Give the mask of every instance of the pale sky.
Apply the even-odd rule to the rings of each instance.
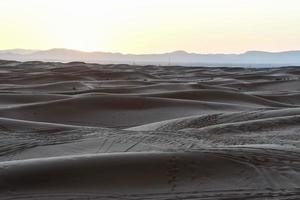
[[[168,52],[176,50],[185,50],[189,52],[210,53],[238,53],[251,50],[279,51],[300,49],[300,0],[0,0],[0,49],[22,48],[33,49],[67,48],[88,51],[100,51],[130,53],[155,53]]]

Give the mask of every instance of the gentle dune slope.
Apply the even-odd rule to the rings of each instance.
[[[110,127],[128,127],[148,123],[175,118],[197,114],[212,113],[219,111],[229,112],[236,110],[249,110],[250,107],[229,104],[178,100],[163,99],[147,97],[139,97],[119,95],[88,95],[86,96],[77,96],[77,97],[43,103],[39,103],[9,108],[4,108],[0,109],[0,116],[2,117],[35,121],[44,122],[59,123],[71,125]]]
[[[300,81],[299,67],[289,67],[263,69],[241,68],[220,68],[165,66],[100,65],[77,62],[68,63],[0,61],[0,199],[154,199],[212,199],[271,199],[275,200],[300,199]]]
[[[0,130],[5,131],[13,132],[14,131],[24,132],[37,131],[48,130],[55,129],[53,130],[63,129],[61,130],[68,129],[73,129],[80,128],[80,126],[73,126],[62,124],[48,123],[32,121],[21,120],[6,118],[0,118],[0,122],[1,126],[0,125]]]
[[[170,120],[163,121],[155,123],[148,124],[136,127],[132,127],[127,130],[151,131],[155,130],[164,131],[175,131],[188,128],[201,128],[210,126],[215,125],[231,123],[240,122],[246,122],[254,120],[264,120],[282,117],[286,118],[300,115],[300,108],[286,108],[288,109],[272,110],[264,110],[256,111],[248,112],[250,111],[243,112],[221,113],[209,114],[197,116],[187,117]]]
[[[300,94],[298,93],[294,93],[296,94],[289,94],[273,95],[266,95],[268,94],[262,95],[257,95],[257,96],[274,101],[281,102],[294,105],[300,105]]]
[[[0,94],[0,108],[5,108],[10,106],[14,106],[22,104],[27,104],[43,102],[51,101],[56,100],[65,99],[69,97],[65,95],[61,95],[43,94]]]
[[[298,80],[288,80],[279,81],[281,80],[275,81],[277,80],[273,81],[265,81],[249,83],[239,84],[224,84],[228,87],[238,88],[240,89],[252,91],[271,91],[276,92],[285,91],[289,91],[293,92],[298,91],[300,90],[300,81]]]
[[[293,105],[286,105],[286,103],[281,103],[274,101],[246,94],[242,94],[237,92],[230,91],[214,90],[199,90],[195,91],[186,91],[172,92],[168,92],[146,95],[148,96],[166,98],[183,99],[192,100],[205,101],[227,103],[235,104],[239,104],[243,105],[244,104],[249,105],[253,104],[258,106],[275,107],[290,107]]]
[[[1,162],[2,169],[0,174],[3,179],[1,183],[1,196],[6,196],[5,191],[12,190],[19,195],[14,197],[39,198],[47,198],[47,193],[49,199],[56,197],[60,199],[73,197],[80,198],[94,197],[109,198],[126,198],[168,199],[177,196],[183,199],[196,198],[228,198],[233,196],[237,198],[245,198],[249,195],[258,198],[288,197],[294,199],[299,197],[300,193],[294,186],[299,181],[292,170],[297,170],[298,165],[290,163],[289,159],[296,159],[293,154],[260,150],[244,150],[236,151],[223,149],[223,151],[217,150],[210,150],[194,153],[132,153],[97,155],[84,155],[73,157],[64,157],[22,161]],[[282,169],[282,163],[286,163],[290,167],[289,171]],[[285,179],[289,176],[294,176],[294,179]],[[264,166],[255,168],[251,165]],[[213,187],[216,192],[209,192]],[[272,190],[264,189],[270,187],[274,188]],[[97,194],[100,190],[102,194]]]

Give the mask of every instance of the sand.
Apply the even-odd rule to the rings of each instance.
[[[0,199],[207,199],[300,199],[300,76],[298,67],[266,68],[261,69],[247,68],[222,68],[163,66],[102,65],[76,62],[68,63],[0,61]]]

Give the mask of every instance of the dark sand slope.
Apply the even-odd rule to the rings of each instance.
[[[51,101],[56,100],[65,99],[69,97],[65,95],[61,95],[43,94],[0,94],[0,108],[5,108],[14,106],[22,104],[27,104],[43,102]]]
[[[299,107],[300,103],[300,93],[296,93],[292,94],[287,94],[275,95],[277,94],[273,95],[266,95],[268,94],[262,95],[256,95],[261,97],[263,97],[261,98],[268,99],[274,101],[288,103],[286,104],[298,105]]]
[[[146,96],[158,97],[163,98],[181,99],[192,100],[204,101],[215,102],[226,103],[242,105],[253,105],[267,107],[291,107],[293,106],[286,103],[282,103],[275,101],[262,98],[251,95],[238,93],[238,92],[229,91],[215,90],[198,90],[196,91],[187,91],[169,92],[157,93],[145,95]]]
[[[0,130],[2,131],[13,132],[17,131],[18,132],[27,132],[34,131],[32,132],[38,131],[49,130],[53,129],[56,130],[60,129],[65,130],[81,128],[80,126],[74,126],[62,124],[48,123],[32,121],[20,120],[16,119],[4,118],[0,118],[0,125],[1,123]]]
[[[268,199],[277,200],[300,199],[300,77],[299,68],[295,67],[260,69],[158,66],[101,65],[76,62],[68,63],[0,61],[0,199],[145,199],[149,200],[190,199]]]
[[[77,96],[73,98],[69,98],[65,100],[49,101],[49,102],[18,106],[10,108],[4,108],[0,109],[0,116],[9,118],[38,121],[42,122],[61,123],[71,125],[93,126],[106,127],[127,127],[164,120],[205,113],[213,113],[219,111],[227,112],[239,110],[250,110],[252,107],[248,107],[223,103],[203,102],[179,100],[163,99],[148,97],[139,97],[119,95],[99,95],[95,94],[93,95]]]
[[[296,117],[300,115],[300,108],[285,108],[287,109],[265,110],[251,111],[241,112],[223,113],[209,114],[197,116],[187,117],[169,120],[158,122],[130,128],[127,130],[151,131],[177,131],[182,129],[193,128],[200,128],[231,123],[242,122],[247,122],[255,120],[262,120],[275,119],[279,117],[283,117],[283,119],[291,117]]]
[[[299,163],[293,163],[289,160],[297,159],[297,154],[266,151],[258,149],[242,149],[238,152],[224,149],[223,151],[217,150],[208,150],[195,153],[128,153],[97,155],[85,155],[42,159],[2,162],[0,175],[2,179],[0,184],[2,197],[8,196],[17,198],[40,199],[63,199],[67,198],[78,199],[84,198],[119,199],[201,199],[250,198],[279,199],[296,199],[300,197],[300,190],[296,187],[300,180]],[[289,169],[281,168],[288,165]]]

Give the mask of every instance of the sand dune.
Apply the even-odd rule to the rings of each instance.
[[[198,90],[196,91],[189,91],[171,92],[167,92],[155,94],[150,94],[146,96],[148,96],[165,98],[180,99],[195,100],[202,101],[215,102],[226,103],[244,105],[253,105],[271,107],[292,107],[292,105],[288,105],[287,103],[282,103],[277,101],[262,98],[246,94],[242,94],[237,92],[230,91],[214,90]]]
[[[20,105],[25,104],[29,104],[43,102],[52,101],[56,100],[65,99],[69,97],[65,95],[61,95],[43,94],[0,94],[0,108],[4,108],[6,107]]]
[[[276,95],[278,94],[270,95],[266,94],[258,95],[257,96],[274,101],[281,102],[294,105],[299,105],[300,103],[300,94],[298,93],[295,94],[291,93],[290,94],[286,94]]]
[[[231,123],[240,122],[247,122],[253,120],[258,120],[271,119],[281,117],[291,117],[300,115],[300,108],[285,108],[287,109],[263,110],[241,112],[223,113],[208,114],[197,116],[186,117],[158,122],[130,128],[128,130],[152,131],[156,130],[163,131],[176,131],[181,129],[190,128],[201,128],[210,126],[215,125]]]
[[[1,196],[5,195],[5,191],[12,190],[19,195],[11,197],[24,197],[29,199],[72,198],[86,198],[90,197],[107,199],[111,198],[154,199],[167,199],[176,197],[182,199],[201,198],[205,199],[226,198],[245,198],[249,196],[260,198],[283,198],[287,196],[293,199],[299,198],[299,191],[293,187],[300,180],[296,177],[292,180],[285,180],[286,176],[293,175],[292,171],[281,170],[280,158],[282,162],[289,158],[295,158],[296,155],[289,155],[275,152],[268,159],[264,158],[271,153],[260,150],[242,150],[238,152],[232,150],[221,152],[217,150],[207,150],[206,152],[188,153],[132,153],[97,155],[85,155],[73,157],[64,157],[22,161],[1,162],[1,176],[5,179],[1,183]],[[297,165],[290,164],[290,170],[296,169]],[[255,168],[251,165],[258,166],[264,163],[264,167]],[[272,186],[273,190],[264,189]],[[215,192],[211,192],[211,188],[215,188]],[[99,190],[103,194],[98,194]],[[44,181],[47,176],[47,182]]]
[[[217,68],[172,66],[102,65],[77,62],[65,63],[0,61],[0,199],[171,199],[300,199],[300,75],[298,67],[268,68],[261,69],[247,68]]]
[[[300,89],[300,80],[277,80],[273,81],[264,81],[251,83],[241,84],[227,84],[224,86],[238,88],[240,89],[252,91],[274,91],[272,92],[288,91],[292,92],[299,91]]]
[[[14,132],[27,132],[34,131],[32,132],[39,131],[43,131],[56,130],[54,131],[63,130],[68,130],[73,129],[80,128],[80,126],[74,126],[62,124],[49,123],[33,121],[20,120],[16,119],[4,118],[0,118],[0,122],[1,124],[0,129],[1,131]]]
[[[77,96],[73,98],[64,99],[27,105],[23,105],[7,108],[0,109],[0,116],[10,118],[44,122],[59,123],[71,125],[93,126],[106,127],[127,127],[164,120],[197,114],[212,113],[219,111],[230,112],[236,110],[249,110],[252,108],[243,106],[224,103],[202,102],[183,100],[162,99],[150,97],[139,97],[119,95],[91,95]]]

